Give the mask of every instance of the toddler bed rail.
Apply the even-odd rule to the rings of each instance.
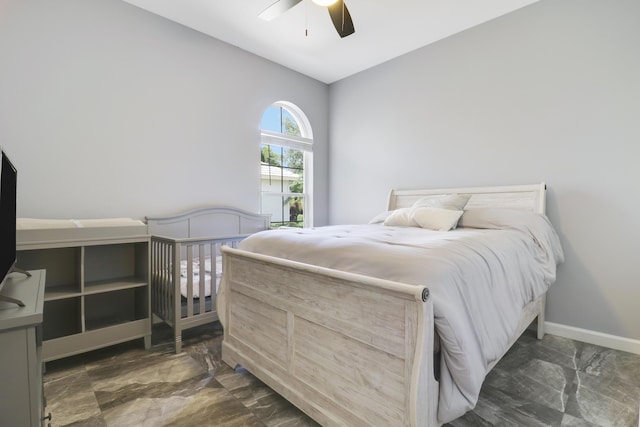
[[[172,327],[174,332],[176,354],[181,351],[181,336],[182,330],[219,320],[215,305],[216,291],[221,275],[220,255],[222,246],[236,247],[238,242],[247,236],[245,235],[218,238],[195,238],[175,239],[156,236],[152,236],[151,241],[152,248],[151,267],[153,273],[152,284],[152,308],[154,315]]]

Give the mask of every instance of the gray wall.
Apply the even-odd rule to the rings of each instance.
[[[566,263],[559,268],[559,279],[548,295],[548,321],[640,340],[640,167],[640,45],[640,3],[636,0],[545,0],[331,85],[330,90],[330,223],[363,222],[385,208],[389,188],[439,187],[548,182],[548,214],[560,234],[566,254]]]
[[[308,116],[315,134],[315,223],[322,224],[327,222],[328,150],[328,86],[224,43],[117,0],[0,0],[0,144],[8,151],[19,171],[18,215],[25,217],[75,218],[159,215],[211,204],[231,205],[254,211],[259,211],[259,128],[262,111],[276,100],[295,102]]]

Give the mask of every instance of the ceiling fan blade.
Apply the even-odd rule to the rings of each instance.
[[[268,21],[273,19],[279,16],[283,13],[288,10],[302,1],[303,0],[278,0],[259,14],[258,17],[264,20]]]
[[[339,0],[327,7],[332,20],[333,24],[341,38],[343,38],[352,34],[355,32],[354,26],[349,12],[343,0]]]

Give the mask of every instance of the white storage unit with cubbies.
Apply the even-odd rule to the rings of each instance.
[[[150,270],[149,238],[145,224],[139,221],[119,222],[115,221],[87,222],[88,226],[67,227],[55,222],[48,228],[44,225],[35,225],[28,221],[22,228],[18,227],[17,266],[25,270],[46,269],[47,278],[44,301],[43,332],[43,360],[48,361],[143,337],[145,348],[151,345]]]

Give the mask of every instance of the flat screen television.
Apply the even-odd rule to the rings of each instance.
[[[17,183],[17,171],[4,150],[0,147],[1,154],[0,179],[0,291],[4,285],[7,276],[14,268],[16,261],[16,205]]]

